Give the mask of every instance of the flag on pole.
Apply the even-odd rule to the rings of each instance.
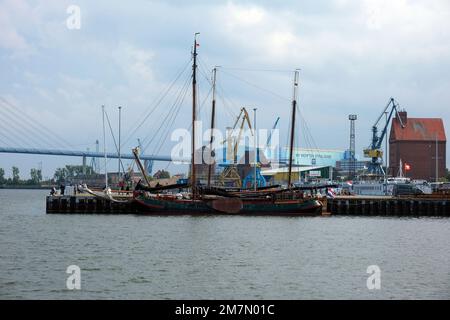
[[[334,189],[332,188],[328,188],[327,191],[327,198],[331,198],[331,199],[336,197],[336,193]]]

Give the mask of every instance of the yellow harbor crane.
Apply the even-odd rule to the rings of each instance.
[[[228,143],[227,152],[227,160],[231,159],[231,164],[225,167],[225,168],[219,177],[219,185],[224,186],[242,187],[242,180],[239,174],[237,169],[238,155],[238,150],[239,144],[242,138],[242,134],[244,127],[246,123],[251,131],[252,136],[254,135],[249,115],[245,107],[243,107],[233,126],[232,130],[228,137],[221,143],[223,144]],[[240,125],[239,130],[237,137],[233,140],[233,135],[231,134],[236,128],[240,121]],[[231,158],[229,155],[231,151]]]

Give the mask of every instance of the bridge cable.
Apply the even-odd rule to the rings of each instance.
[[[30,127],[37,132],[44,136],[50,141],[56,142],[56,146],[57,145],[65,147],[72,145],[66,141],[51,130],[41,125],[37,125],[35,120],[28,117],[26,113],[21,113],[17,110],[18,108],[11,103],[7,101],[7,100],[0,96],[0,99],[15,115],[23,121]],[[64,144],[60,143],[63,142]]]

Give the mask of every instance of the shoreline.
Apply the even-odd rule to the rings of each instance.
[[[44,185],[46,186],[36,185],[0,185],[0,189],[8,190],[6,189],[15,190],[21,190],[19,189],[28,190],[43,190],[47,189],[49,190],[54,186],[50,186]]]

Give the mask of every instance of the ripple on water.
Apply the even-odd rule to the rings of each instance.
[[[450,299],[450,277],[448,244],[450,237],[450,219],[440,218],[334,217],[326,218],[234,217],[159,217],[91,215],[45,215],[44,200],[47,191],[33,190],[0,190],[0,212],[0,298],[11,299],[35,298],[40,299],[104,299],[113,298],[136,299],[304,299],[412,299]],[[366,286],[367,266],[377,264],[382,271],[382,291],[369,291]],[[81,267],[81,290],[73,292],[66,289],[67,267],[70,263]]]

